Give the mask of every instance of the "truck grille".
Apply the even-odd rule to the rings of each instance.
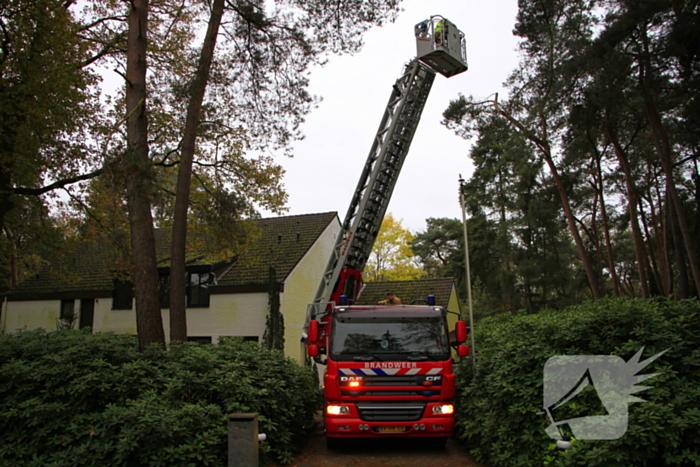
[[[369,376],[365,377],[365,386],[373,386],[377,387],[388,386],[416,386],[422,383],[424,376],[408,375],[401,375],[399,376]]]
[[[415,386],[424,386],[424,382],[428,381],[432,382],[431,386],[441,386],[442,380],[442,376],[416,375],[389,375],[385,376],[375,375],[366,375],[362,377],[362,385],[366,387]]]
[[[354,377],[347,377],[349,380],[343,381],[346,376],[341,377],[341,391],[344,396],[356,397],[361,396],[387,397],[400,396],[422,397],[439,395],[442,384],[442,376],[414,375],[367,375],[362,377],[361,386],[350,388],[347,383]],[[425,385],[426,382],[431,385]]]
[[[421,397],[438,396],[441,392],[438,390],[427,390],[425,391],[366,391],[359,393],[353,393],[350,391],[343,391],[343,396],[352,396],[377,397],[389,397],[400,396]]]
[[[356,404],[361,420],[375,422],[402,422],[417,421],[421,419],[425,408],[425,404],[410,402],[412,403],[366,403]]]

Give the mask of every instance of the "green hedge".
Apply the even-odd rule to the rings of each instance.
[[[596,466],[615,467],[700,466],[700,313],[700,302],[632,299],[607,299],[557,311],[547,311],[536,315],[502,316],[482,321],[476,329],[477,373],[473,373],[471,359],[463,359],[458,368],[458,429],[460,438],[477,460],[492,467],[559,465],[564,466]],[[572,450],[557,450],[552,439],[545,434],[548,424],[543,414],[543,367],[548,358],[558,355],[617,355],[627,361],[644,345],[641,361],[665,350],[670,349],[638,374],[661,373],[641,384],[652,387],[635,395],[649,402],[629,404],[628,431],[618,440],[575,440]],[[571,404],[574,416],[586,416],[591,398],[585,398],[583,404]]]
[[[259,413],[260,432],[267,434],[267,441],[260,444],[261,459],[289,463],[312,423],[320,396],[311,371],[284,357],[280,352],[268,350],[254,343],[245,343],[238,339],[227,340],[217,345],[184,344],[168,351],[154,349],[139,353],[134,336],[74,331],[48,332],[41,330],[0,336],[0,466],[218,466],[227,465],[227,413]]]

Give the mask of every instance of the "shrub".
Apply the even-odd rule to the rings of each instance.
[[[227,413],[254,412],[259,414],[260,430],[269,436],[260,446],[263,459],[289,462],[311,423],[320,398],[311,371],[284,357],[281,352],[268,350],[256,344],[231,338],[217,345],[182,344],[166,352],[155,348],[139,353],[135,337],[105,333],[91,334],[81,331],[47,332],[39,330],[0,336],[0,466],[190,466],[227,465]]]
[[[700,440],[697,435],[700,424],[700,303],[696,301],[680,301],[625,299],[607,299],[572,307],[562,311],[547,311],[537,315],[503,316],[484,320],[476,330],[478,372],[474,374],[470,359],[461,361],[458,371],[458,435],[478,460],[492,467],[559,465],[564,466],[649,467],[662,465],[686,467],[700,465]],[[640,361],[669,349],[639,374],[660,373],[645,384],[651,388],[636,395],[649,402],[630,404],[627,434],[616,440],[576,440],[571,450],[559,451],[544,431],[548,424],[542,412],[543,366],[550,357],[558,355],[617,355],[627,361],[643,346],[644,350]],[[590,398],[583,397],[583,405],[571,404],[577,416],[588,416]]]

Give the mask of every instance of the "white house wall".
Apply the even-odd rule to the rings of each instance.
[[[95,301],[95,308],[93,320],[93,332],[113,332],[119,334],[131,334],[135,335],[137,332],[135,311],[132,305],[132,310],[112,310],[112,298],[102,298]]]
[[[267,307],[267,294],[262,293],[228,295],[211,295],[209,308],[191,308],[187,310],[189,336],[211,336],[213,342],[217,342],[218,338],[224,336],[254,336],[262,339],[265,327],[265,318]],[[61,300],[45,300],[43,301],[6,301],[3,307],[0,328],[6,333],[42,328],[50,331],[56,329],[56,324],[60,314]],[[114,332],[120,334],[136,334],[136,325],[135,310],[112,310],[112,298],[100,298],[95,300],[93,324],[93,332]],[[164,332],[169,338],[169,310],[162,310]],[[80,299],[75,299],[75,308],[77,319],[75,324],[77,328],[80,317]]]
[[[259,293],[247,294],[211,294],[209,307],[187,309],[187,321],[188,337],[211,337],[212,343],[216,343],[220,337],[257,337],[261,340],[264,332],[265,320],[265,312],[267,305],[267,295]],[[135,310],[111,310],[111,299],[104,299],[106,307],[95,307],[94,331],[112,331],[118,333],[125,333],[136,334]],[[170,330],[169,309],[162,309],[162,318],[166,341],[169,341]]]
[[[212,337],[212,342],[216,343],[219,337],[239,336],[244,337],[257,337],[261,340],[264,333],[268,298],[266,293],[240,293],[235,295],[223,294],[211,294],[210,299],[210,306],[206,308],[187,308],[187,320],[188,336]],[[167,334],[169,334],[169,323],[163,323]],[[167,316],[167,311],[163,314]]]
[[[337,217],[328,226],[311,247],[307,253],[292,270],[285,281],[284,292],[281,296],[280,311],[284,315],[285,333],[285,355],[296,359],[301,362],[305,359],[305,349],[300,340],[308,306],[314,298],[341,228],[339,221]]]
[[[41,328],[52,330],[56,329],[56,321],[60,315],[61,300],[53,300],[51,301],[5,301],[2,315],[2,331],[9,333],[26,330]]]
[[[20,330],[26,330],[42,328],[50,331],[56,329],[57,320],[60,315],[61,300],[35,301],[6,301],[3,311],[2,324],[1,328],[4,332],[11,333]],[[93,332],[103,332],[110,331],[122,334],[136,334],[136,327],[135,312],[131,310],[112,310],[112,298],[99,298],[94,300]],[[74,308],[77,320],[73,326],[77,328],[80,321],[80,299],[75,299]]]
[[[461,313],[460,306],[455,287],[453,286],[451,289],[450,296],[446,310],[454,312],[452,313],[448,313],[448,323],[451,330],[454,329],[456,321],[460,318],[455,314],[453,313]]]

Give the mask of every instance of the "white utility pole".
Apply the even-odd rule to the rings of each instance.
[[[471,354],[473,363],[474,373],[477,374],[476,359],[475,336],[472,303],[471,281],[470,272],[469,247],[468,240],[468,233],[466,217],[466,206],[464,198],[463,186],[465,181],[460,174],[459,183],[460,205],[461,205],[463,225],[465,249],[466,273],[466,277],[467,295],[469,311],[469,326],[471,341]]]

